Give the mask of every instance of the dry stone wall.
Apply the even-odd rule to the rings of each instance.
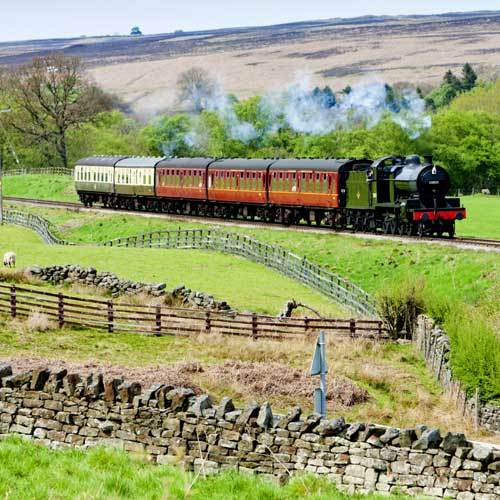
[[[54,372],[44,369],[12,374],[10,366],[0,364],[0,435],[21,434],[37,442],[56,447],[105,445],[119,447],[125,450],[145,453],[158,463],[181,463],[188,469],[211,473],[230,468],[245,472],[285,478],[290,474],[307,472],[326,476],[341,488],[350,491],[406,492],[410,494],[467,499],[492,500],[500,496],[500,447],[469,442],[461,433],[444,433],[422,425],[407,430],[360,423],[346,424],[342,418],[328,420],[314,414],[303,419],[300,408],[294,408],[285,416],[274,415],[269,405],[252,402],[242,409],[235,409],[231,399],[225,397],[216,407],[208,395],[196,396],[192,390],[156,384],[145,390],[138,383],[128,383],[118,379],[106,380],[98,373],[83,377],[63,371]]]
[[[413,339],[424,357],[428,366],[432,370],[442,386],[446,394],[454,399],[458,408],[462,411],[463,415],[475,421],[476,425],[495,432],[500,432],[500,406],[482,404],[478,394],[469,398],[462,388],[459,381],[453,378],[450,362],[450,340],[444,331],[429,318],[423,315],[418,318],[417,327],[414,332]]]

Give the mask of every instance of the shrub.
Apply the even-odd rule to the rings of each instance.
[[[450,338],[451,346],[451,364],[454,375],[463,383],[468,394],[472,395],[478,387],[481,400],[485,401],[500,400],[500,338],[490,323],[480,315],[480,311],[475,311],[464,305],[461,311],[454,310],[447,319],[444,326]]]
[[[424,301],[422,293],[424,283],[420,280],[414,281],[408,279],[401,284],[396,283],[391,286],[386,288],[380,293],[378,298],[379,312],[386,324],[391,337],[396,338],[403,331],[412,336],[418,315],[424,311]]]
[[[38,311],[31,312],[26,322],[26,327],[28,331],[33,332],[44,332],[54,328],[48,316],[45,314]]]

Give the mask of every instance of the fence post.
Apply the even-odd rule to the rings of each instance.
[[[161,333],[162,324],[161,319],[161,307],[157,305],[155,308],[156,330],[157,335],[160,335]]]
[[[383,323],[382,321],[378,321],[378,333],[379,337],[382,337],[383,331],[382,332]]]
[[[255,341],[256,340],[258,332],[258,320],[257,315],[256,313],[252,313],[252,337]]]
[[[11,285],[10,292],[10,309],[12,318],[15,318],[17,314],[16,305],[17,305],[16,294],[16,287],[15,285]]]
[[[356,333],[356,323],[355,319],[351,318],[350,321],[350,325],[349,323],[350,329],[350,333],[352,337],[354,337]]]
[[[309,329],[309,318],[307,317],[304,318],[304,324],[305,332],[307,335],[307,333]]]
[[[205,333],[210,333],[211,329],[211,324],[210,311],[207,310],[205,314]]]
[[[58,293],[58,320],[59,328],[62,328],[64,325],[64,297],[62,293]]]
[[[476,432],[479,428],[480,422],[480,407],[479,392],[479,388],[477,387],[475,392],[474,403],[474,424]]]
[[[112,300],[108,300],[107,305],[107,311],[108,327],[108,331],[109,333],[113,333],[114,328],[113,327],[114,317],[113,306],[113,302]]]

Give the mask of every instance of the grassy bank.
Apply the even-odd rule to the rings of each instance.
[[[50,450],[18,438],[9,438],[0,442],[0,498],[61,499],[85,498],[100,499],[188,499],[239,499],[298,500],[307,497],[313,499],[360,499],[397,498],[377,495],[347,495],[339,492],[332,483],[318,477],[308,476],[293,479],[285,486],[281,487],[270,481],[257,477],[228,472],[206,478],[187,473],[174,466],[155,466],[138,455],[128,455],[121,451],[100,449],[80,450]]]
[[[475,305],[484,300],[500,277],[498,268],[499,254],[468,251],[455,248],[422,243],[411,245],[404,243],[350,237],[329,233],[316,233],[274,229],[256,229],[236,227],[222,227],[223,230],[236,231],[252,236],[264,242],[278,244],[301,256],[305,256],[314,262],[349,279],[374,295],[379,290],[408,276],[422,276],[427,285],[438,296],[459,300]],[[57,226],[62,237],[78,243],[102,242],[113,238],[157,230],[218,227],[214,223],[203,225],[156,217],[147,217],[101,213],[71,212],[65,210],[28,208],[32,212],[37,213],[47,218]]]
[[[10,196],[48,200],[69,201],[78,201],[78,197],[75,191],[73,180],[70,176],[39,174],[31,175],[7,176],[3,179],[4,187],[4,195]]]
[[[473,195],[475,196],[465,196],[461,197],[462,203],[467,209],[467,219],[457,224],[457,234],[461,236],[483,237],[485,238],[500,239],[500,196]]]
[[[17,267],[24,267],[32,265],[77,264],[85,266],[92,266],[101,271],[110,271],[123,278],[150,283],[166,282],[170,290],[181,283],[194,290],[204,291],[213,295],[219,300],[225,300],[235,309],[273,314],[277,314],[291,297],[318,310],[323,314],[331,317],[344,316],[348,313],[324,296],[263,266],[238,257],[209,252],[190,250],[135,249],[74,246],[49,246],[43,243],[36,234],[29,230],[12,226],[5,226],[0,229],[0,252],[15,251],[17,255]]]

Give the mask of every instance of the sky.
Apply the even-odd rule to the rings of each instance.
[[[369,0],[249,0],[243,1],[232,0],[5,0],[0,0],[0,41],[103,35],[128,34],[132,26],[138,25],[145,34],[163,33],[181,29],[185,31],[228,27],[272,24],[297,21],[338,17],[353,17],[371,14],[377,15],[422,14],[479,10],[495,10],[500,8],[499,0],[380,0],[376,2]]]

